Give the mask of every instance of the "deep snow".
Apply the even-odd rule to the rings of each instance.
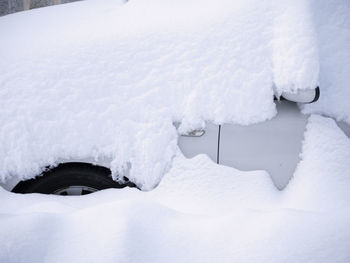
[[[134,0],[122,5],[122,1],[106,0],[89,0],[81,2],[18,13],[0,18],[1,41],[0,46],[0,84],[0,172],[2,181],[14,175],[23,179],[35,176],[47,165],[54,165],[63,159],[92,157],[97,159],[110,158],[113,176],[118,179],[127,173],[129,178],[145,190],[152,189],[161,179],[170,166],[177,149],[177,133],[171,122],[181,121],[180,131],[184,132],[204,125],[204,121],[212,121],[216,123],[231,122],[250,124],[272,118],[276,112],[272,94],[308,88],[315,88],[318,83],[319,64],[317,38],[313,21],[313,11],[310,1],[228,1],[195,0],[187,1]]]
[[[305,112],[324,114],[345,122],[350,125],[350,106],[349,102],[350,94],[350,86],[349,82],[350,70],[350,15],[350,1],[334,0],[336,1],[314,1],[313,6],[313,18],[315,31],[317,38],[317,44],[318,48],[320,69],[319,80],[322,93],[319,101],[305,107]]]
[[[312,116],[307,127],[301,162],[295,176],[285,191],[277,191],[266,171],[242,172],[232,168],[217,165],[204,155],[199,155],[192,159],[186,159],[180,155],[175,158],[173,167],[154,191],[142,192],[131,188],[107,190],[81,197],[65,197],[34,194],[18,195],[0,189],[0,230],[0,262],[157,262],[309,262],[350,262],[350,230],[349,226],[350,214],[349,172],[350,141],[336,125],[333,120],[317,116]]]
[[[308,262],[350,262],[350,256],[350,191],[350,141],[331,119],[315,115],[310,116],[300,162],[292,180],[284,191],[278,191],[265,171],[242,172],[232,168],[216,165],[206,156],[200,155],[192,159],[184,159],[177,147],[177,133],[171,122],[182,121],[182,131],[203,125],[204,120],[248,124],[272,118],[276,111],[271,95],[286,90],[311,87],[320,84],[322,93],[320,101],[304,108],[304,112],[319,113],[350,123],[348,78],[350,63],[349,1],[324,1],[208,1],[133,0],[122,6],[123,1],[101,0],[88,0],[82,2],[19,13],[0,18],[0,172],[2,181],[13,176],[29,178],[39,173],[43,166],[53,165],[66,158],[112,158],[112,174],[131,168],[130,177],[146,190],[160,183],[154,191],[144,192],[133,189],[109,190],[82,197],[45,196],[36,194],[22,195],[10,193],[0,188],[0,262]]]

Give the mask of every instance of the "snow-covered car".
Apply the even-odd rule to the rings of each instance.
[[[296,102],[301,103],[311,103],[318,100],[320,92],[318,86],[316,89],[302,90],[296,93],[283,93],[277,104],[278,115],[271,120],[256,124],[244,126],[235,124],[216,125],[208,122],[205,129],[191,131],[180,136],[179,143],[180,148],[186,157],[192,157],[198,154],[206,154],[216,163],[233,167],[243,170],[265,170],[270,174],[275,185],[281,189],[286,186],[293,174],[298,162],[305,128],[308,116],[301,113]],[[125,176],[123,182],[117,182],[112,179],[109,165],[112,160],[94,161],[92,155],[91,158],[81,159],[68,159],[61,162],[57,167],[49,168],[39,176],[33,179],[21,181],[16,177],[1,186],[10,191],[18,193],[38,193],[64,195],[84,195],[100,190],[110,188],[137,187]]]
[[[145,191],[154,189],[170,169],[176,156],[181,155],[179,148],[187,158],[206,153],[214,162],[243,170],[267,170],[278,188],[282,189],[291,177],[298,163],[308,114],[321,114],[347,123],[347,103],[343,104],[347,71],[334,70],[333,64],[346,50],[341,35],[333,36],[342,47],[335,54],[332,48],[319,48],[329,44],[329,36],[321,34],[313,18],[318,16],[311,12],[307,3],[302,1],[286,7],[285,3],[275,2],[258,3],[223,1],[159,1],[141,1],[87,0],[8,15],[0,18],[1,39],[0,44],[0,182],[6,189],[16,192],[38,192],[61,194],[83,194],[110,187],[135,186]],[[322,90],[321,99],[316,103],[319,93],[318,85]],[[333,84],[341,89],[332,92]]]

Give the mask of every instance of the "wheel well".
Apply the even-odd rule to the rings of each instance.
[[[21,181],[13,188],[12,192],[17,193],[22,193],[24,189],[37,182],[35,181],[42,176],[44,176],[58,170],[63,170],[71,168],[78,168],[83,170],[86,169],[98,169],[102,172],[107,175],[111,175],[111,170],[103,166],[96,165],[90,164],[92,163],[76,162],[69,162],[65,163],[61,163],[58,165],[54,167],[48,167],[39,175],[38,175],[34,178],[22,181]],[[129,181],[126,177],[126,181]],[[130,181],[129,184],[131,184]]]

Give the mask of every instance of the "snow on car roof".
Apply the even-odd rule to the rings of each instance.
[[[94,157],[111,159],[112,175],[119,180],[119,175],[127,172],[130,179],[146,190],[157,185],[177,151],[177,133],[171,122],[178,121],[182,123],[180,129],[184,131],[203,126],[205,121],[212,121],[216,123],[233,122],[247,125],[272,118],[276,113],[273,97],[274,92],[278,93],[316,87],[319,83],[319,62],[317,40],[309,1],[201,1],[197,0],[185,1],[136,0],[127,2],[107,0],[89,0],[19,13],[0,18],[1,41],[0,46],[0,99],[2,106],[0,110],[0,172],[2,180],[15,175],[22,179],[36,176],[46,165],[56,165],[61,159]]]

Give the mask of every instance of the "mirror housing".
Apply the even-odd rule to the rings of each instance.
[[[319,87],[314,88],[316,89],[312,89],[300,90],[295,93],[292,93],[282,92],[281,97],[286,100],[294,102],[303,103],[311,103],[315,102],[319,99],[320,95],[320,91]]]

